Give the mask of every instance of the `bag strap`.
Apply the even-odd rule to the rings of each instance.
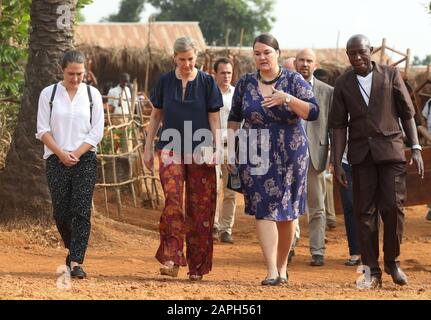
[[[87,90],[88,96],[90,103],[90,124],[92,124],[92,118],[93,102],[91,94],[91,90],[89,85],[87,83]],[[53,102],[57,88],[57,83],[56,83],[53,88],[53,89],[49,103],[50,109],[50,120],[51,118],[53,106]]]
[[[91,93],[90,85],[87,84],[87,90],[88,96],[90,103],[90,124],[92,124],[92,114],[93,106],[93,102],[92,98]]]
[[[51,116],[53,107],[53,101],[55,97],[55,95],[57,88],[57,83],[55,84],[54,85],[53,89],[49,103],[50,109],[50,118],[51,120]]]

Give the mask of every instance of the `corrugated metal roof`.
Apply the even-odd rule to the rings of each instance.
[[[150,38],[151,48],[162,49],[171,54],[173,53],[173,45],[175,40],[182,36],[189,36],[195,39],[198,44],[199,50],[205,50],[206,46],[204,38],[198,22],[155,22],[151,23],[102,23],[92,24],[82,23],[75,27],[75,45],[88,45],[99,46],[103,48],[144,48],[147,46],[149,34],[149,25],[151,29]]]

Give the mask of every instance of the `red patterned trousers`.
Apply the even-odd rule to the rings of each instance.
[[[159,151],[159,169],[161,182],[165,197],[165,207],[160,218],[159,230],[160,234],[160,245],[155,256],[157,260],[163,264],[167,261],[172,261],[181,266],[189,266],[189,275],[205,275],[212,269],[213,242],[212,233],[216,204],[216,178],[215,167],[210,167],[205,164],[163,164]],[[184,255],[184,238],[186,242],[187,251]]]

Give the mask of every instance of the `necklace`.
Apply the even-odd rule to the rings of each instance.
[[[266,85],[271,85],[277,82],[281,76],[282,72],[282,69],[280,65],[279,68],[279,72],[277,76],[273,79],[268,81],[261,78],[260,70],[257,71],[257,77],[260,82]]]

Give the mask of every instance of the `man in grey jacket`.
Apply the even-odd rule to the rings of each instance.
[[[328,124],[328,116],[333,94],[333,87],[332,87],[317,79],[312,75],[317,65],[317,61],[315,53],[310,49],[303,49],[297,54],[295,62],[296,69],[313,88],[313,92],[320,108],[318,120],[311,122],[304,121],[303,123],[309,142],[310,163],[308,173],[307,196],[308,217],[311,259],[310,265],[315,266],[322,266],[324,263],[325,245],[325,230],[326,226],[325,199],[326,188],[325,181],[325,171],[328,160],[329,137]]]

